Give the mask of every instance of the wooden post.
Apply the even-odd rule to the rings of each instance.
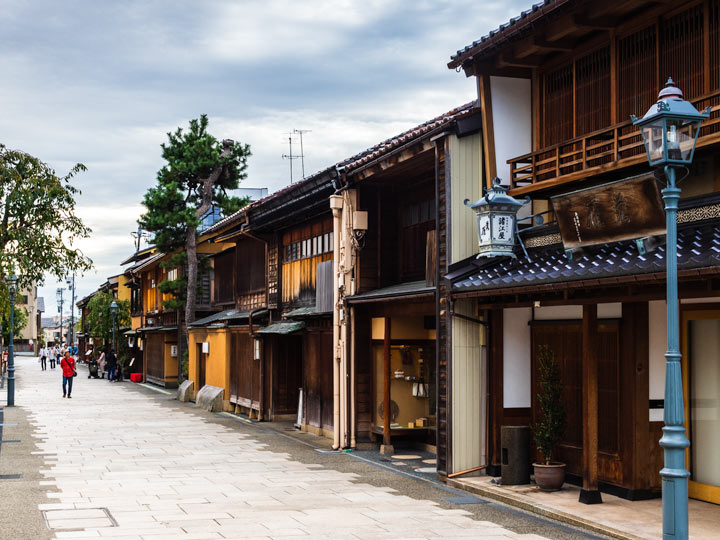
[[[582,347],[583,351],[582,366],[582,382],[584,398],[582,406],[583,420],[583,487],[580,493],[579,502],[586,504],[595,504],[602,503],[601,493],[598,489],[598,364],[596,352],[597,344],[597,304],[583,305]]]
[[[380,449],[381,454],[393,454],[394,450],[391,440],[391,393],[390,389],[391,377],[391,321],[390,317],[385,317],[384,342],[384,366],[383,373],[384,377],[383,424],[383,443]]]

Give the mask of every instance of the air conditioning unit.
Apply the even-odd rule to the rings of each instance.
[[[177,345],[171,345],[171,357],[177,357]]]

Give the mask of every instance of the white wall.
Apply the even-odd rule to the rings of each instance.
[[[534,308],[534,320],[581,320],[583,317],[583,307],[579,305],[572,305],[570,306],[549,306]],[[622,303],[608,303],[606,304],[598,304],[598,319],[604,319],[622,318]]]
[[[452,382],[451,395],[452,417],[452,473],[486,464],[485,445],[487,398],[487,354],[484,345],[484,327],[473,322],[453,317],[452,324]],[[455,312],[470,316],[476,316],[474,309],[474,301],[469,299],[458,299],[454,306]]]
[[[503,310],[503,407],[508,408],[531,407],[531,329],[528,323],[531,319],[532,308],[512,308]]]
[[[664,399],[665,371],[665,360],[664,355],[667,348],[667,341],[666,304],[665,300],[649,301],[649,359],[648,363],[649,369],[649,399],[653,400]],[[663,417],[663,409],[650,409],[649,416],[650,421],[662,421]]]
[[[496,164],[497,175],[502,179],[504,184],[508,184],[510,179],[508,159],[514,158],[532,151],[532,113],[531,80],[527,79],[500,77],[490,77]]]

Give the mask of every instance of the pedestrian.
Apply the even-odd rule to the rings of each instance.
[[[111,348],[108,353],[106,363],[107,361],[108,379],[109,382],[115,380],[115,374],[117,367],[117,357],[116,357],[113,349]]]
[[[43,347],[40,349],[40,353],[41,359],[40,357],[41,366],[41,370],[46,370],[47,368],[46,359],[47,361],[47,347]]]
[[[55,369],[56,357],[57,356],[56,349],[56,345],[53,345],[48,352],[49,356],[50,363],[50,367],[51,369]]]
[[[57,346],[56,349],[56,363],[59,367],[60,365],[60,363],[63,356],[63,351],[61,346]]]
[[[101,349],[101,353],[98,359],[98,364],[101,375],[100,379],[105,377],[107,360],[106,357],[104,349]]]
[[[63,376],[63,397],[71,398],[73,379],[77,374],[75,366],[75,359],[71,356],[69,351],[65,350],[64,357],[61,361],[60,367],[62,368]]]

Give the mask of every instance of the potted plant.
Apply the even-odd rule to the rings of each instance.
[[[560,371],[553,352],[547,345],[540,345],[537,357],[539,390],[537,397],[539,416],[533,427],[533,434],[537,449],[543,456],[543,462],[533,464],[536,484],[544,491],[555,491],[561,489],[565,478],[565,464],[553,461],[553,457],[556,449],[563,437],[566,429],[566,413],[563,401],[563,392]]]

